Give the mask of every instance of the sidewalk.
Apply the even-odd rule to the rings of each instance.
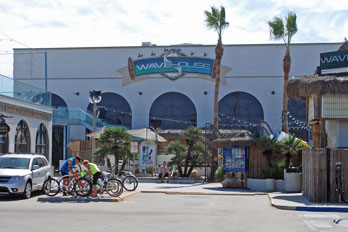
[[[53,197],[44,196],[38,198],[38,201],[45,202],[62,202],[66,201],[81,202],[121,202],[126,199],[140,193],[155,193],[174,194],[197,195],[219,195],[223,196],[226,195],[245,196],[268,195],[270,200],[270,204],[274,207],[285,210],[311,211],[326,212],[348,212],[348,204],[316,203],[309,202],[301,193],[274,193],[258,192],[242,189],[223,189],[221,183],[199,183],[187,184],[165,183],[158,183],[140,182],[138,188],[133,192],[124,191],[124,192],[119,198],[113,198],[105,194],[101,197],[96,198],[62,197],[61,196]]]

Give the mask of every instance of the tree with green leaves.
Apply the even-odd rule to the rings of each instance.
[[[183,144],[179,141],[173,141],[167,146],[165,150],[166,154],[176,154],[169,163],[169,165],[173,165],[177,166],[180,177],[189,177],[195,167],[199,167],[202,166],[204,159],[204,146],[202,142],[203,138],[202,130],[199,128],[191,126],[182,132],[183,135],[186,139],[186,144]]]
[[[288,120],[287,115],[288,97],[286,87],[289,79],[289,75],[291,66],[291,61],[290,48],[291,40],[298,30],[297,25],[297,21],[296,23],[297,17],[294,12],[289,12],[284,22],[281,17],[275,17],[270,21],[268,23],[270,31],[270,35],[271,39],[278,40],[282,39],[284,42],[286,47],[286,51],[283,60],[284,81],[283,92],[283,100],[282,123],[282,130],[288,134]]]
[[[283,167],[287,170],[289,170],[291,159],[295,156],[299,155],[301,151],[304,147],[301,143],[301,140],[296,138],[295,135],[289,134],[289,137],[285,139],[278,142],[277,145],[277,150],[280,154],[284,156],[285,160],[285,167]]]
[[[272,166],[272,154],[275,152],[277,143],[275,138],[271,138],[267,136],[263,136],[256,140],[256,147],[257,149],[262,151],[262,154],[266,157],[268,166],[268,168],[271,168]]]
[[[132,157],[132,154],[130,150],[130,142],[132,141],[132,137],[128,134],[124,128],[113,127],[111,128],[107,128],[101,135],[99,141],[99,147],[94,154],[99,158],[104,157],[108,155],[114,155],[115,161],[115,174],[119,173],[119,169],[118,165],[120,160],[123,160],[122,167],[121,165],[120,171],[123,171],[126,163],[126,160]]]
[[[206,15],[205,22],[207,27],[211,29],[214,29],[218,34],[218,41],[215,49],[215,53],[216,57],[214,66],[215,80],[214,103],[214,123],[213,123],[216,128],[218,128],[218,101],[220,81],[220,76],[221,62],[223,54],[224,49],[223,48],[222,39],[222,35],[225,29],[229,26],[229,22],[226,21],[225,11],[225,7],[221,6],[220,11],[217,7],[211,6],[211,11],[204,11],[205,17]]]

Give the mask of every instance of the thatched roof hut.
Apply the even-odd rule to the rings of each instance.
[[[254,145],[255,141],[250,131],[239,129],[236,129],[232,130],[224,130],[224,133],[218,138],[212,141],[212,146],[216,148],[230,147],[237,146],[249,146]]]
[[[288,97],[298,97],[303,98],[313,95],[311,94],[316,94],[320,96],[327,94],[348,94],[348,73],[336,73],[338,74],[322,75],[323,76],[318,75],[306,76],[302,78],[293,80],[289,80],[287,87]]]

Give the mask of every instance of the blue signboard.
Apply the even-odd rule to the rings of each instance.
[[[246,172],[246,162],[247,152],[246,147],[227,147],[223,148],[223,170],[226,172]]]
[[[213,68],[214,60],[205,58],[187,57],[163,57],[134,60],[134,66],[135,76],[139,76],[148,74],[163,73],[176,73],[180,74],[189,73],[195,73],[200,74],[211,75]]]

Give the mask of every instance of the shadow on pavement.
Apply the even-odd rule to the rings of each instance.
[[[9,195],[7,196],[0,196],[0,202],[3,201],[19,201],[24,200],[24,201],[28,199],[24,199],[21,195]],[[38,191],[34,192],[33,191],[31,198],[40,196],[45,195],[42,192]]]

